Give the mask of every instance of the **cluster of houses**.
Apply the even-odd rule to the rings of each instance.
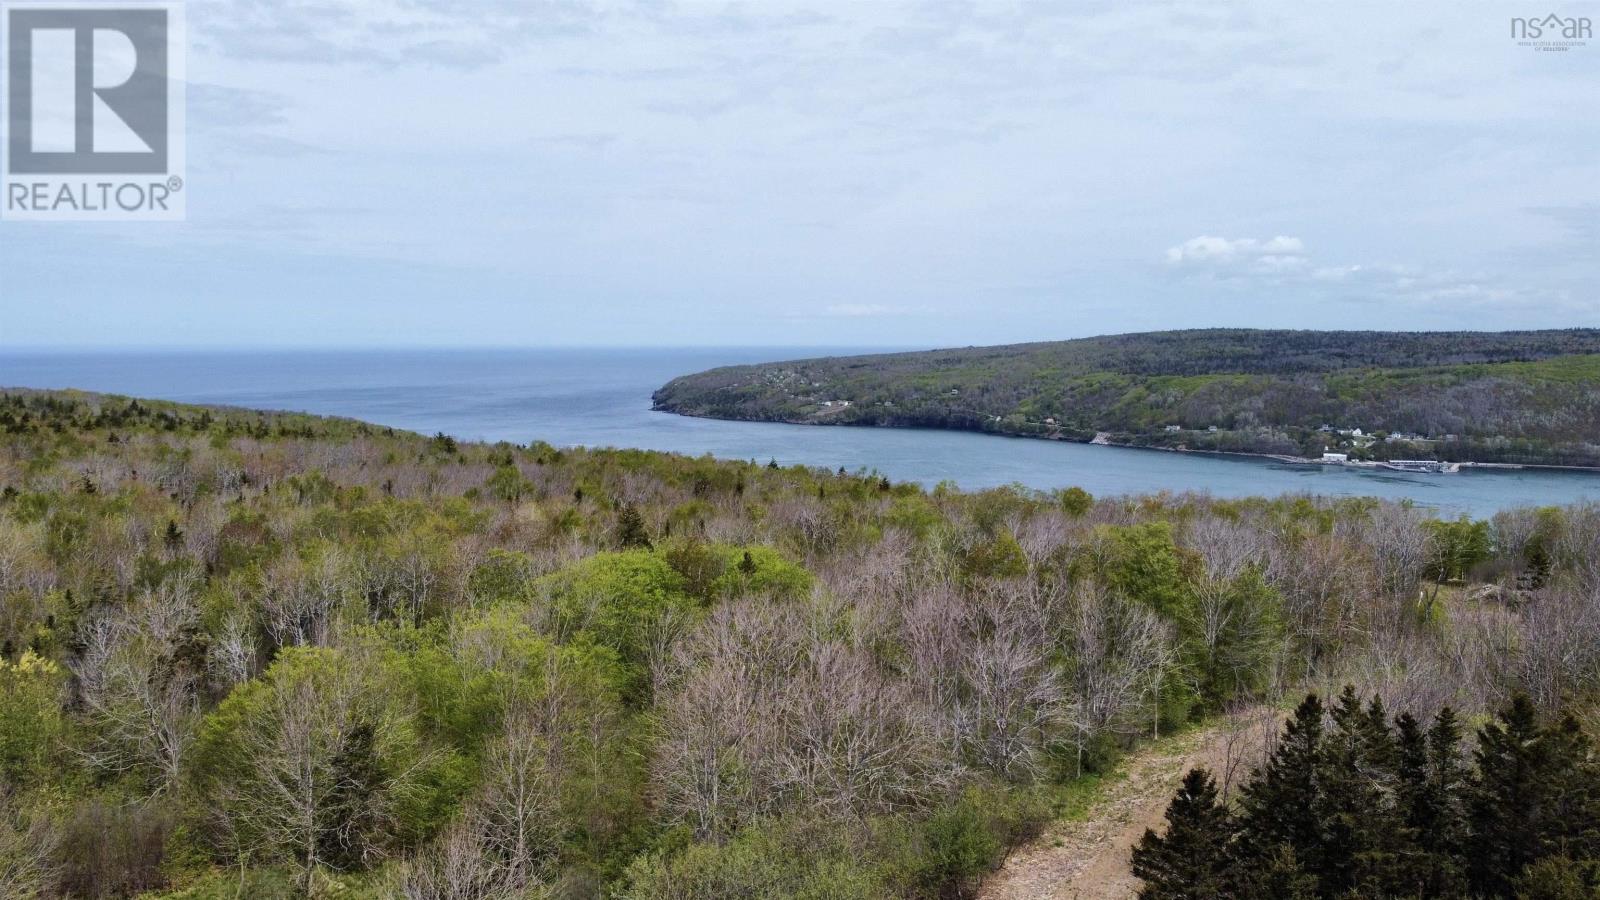
[[[1375,433],[1365,432],[1360,427],[1354,428],[1341,429],[1325,424],[1318,428],[1319,433],[1336,434],[1350,438],[1358,445],[1364,446],[1373,442],[1376,438]],[[1428,443],[1434,440],[1421,434],[1402,431],[1392,431],[1387,434],[1387,440],[1417,443]],[[1444,435],[1445,440],[1453,440],[1455,435]]]
[[[1356,447],[1365,448],[1379,439],[1376,433],[1368,432],[1359,427],[1347,428],[1338,428],[1324,423],[1316,431],[1326,434],[1336,434],[1349,439]],[[1387,432],[1387,440],[1414,443],[1433,443],[1433,439],[1417,433],[1401,431]],[[1176,433],[1188,430],[1182,424],[1166,424],[1163,429],[1169,433]],[[1206,431],[1214,433],[1220,430],[1217,425],[1207,426]],[[1443,440],[1450,441],[1455,439],[1455,435],[1444,435]],[[1054,424],[1054,420],[1046,419],[1046,424]]]
[[[1318,463],[1361,466],[1411,472],[1445,473],[1458,471],[1459,464],[1432,460],[1413,460],[1359,461],[1350,459],[1352,454],[1325,448]],[[1338,435],[1357,450],[1366,450],[1379,440],[1379,434],[1366,431],[1360,427],[1340,428],[1326,424],[1319,427],[1316,431],[1329,435]],[[1416,433],[1395,431],[1382,435],[1389,441],[1432,445],[1436,440]],[[1165,432],[1174,433],[1186,430],[1182,424],[1169,424],[1164,426]],[[1455,440],[1455,435],[1444,435],[1443,441]],[[1217,426],[1209,426],[1207,430],[1211,432],[1219,431]]]

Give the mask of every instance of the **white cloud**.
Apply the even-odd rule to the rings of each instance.
[[[1202,235],[1188,240],[1167,250],[1166,257],[1170,264],[1188,264],[1192,263],[1225,264],[1240,262],[1260,265],[1267,269],[1291,268],[1304,264],[1304,242],[1297,237],[1277,236],[1267,239],[1243,238],[1230,238]]]
[[[1313,279],[1319,281],[1343,281],[1363,271],[1363,267],[1359,265],[1348,265],[1344,266],[1325,266],[1314,269],[1310,274]]]
[[[1308,263],[1305,257],[1298,256],[1270,254],[1256,258],[1255,265],[1260,271],[1277,272],[1297,270],[1304,268]]]
[[[1534,302],[1547,293],[1524,288],[1489,283],[1492,275],[1427,269],[1409,265],[1357,263],[1313,265],[1300,238],[1281,236],[1265,239],[1198,236],[1166,250],[1168,265],[1181,266],[1203,278],[1261,289],[1306,291],[1308,297],[1366,303],[1383,302],[1405,306],[1460,311],[1470,308],[1510,308]]]

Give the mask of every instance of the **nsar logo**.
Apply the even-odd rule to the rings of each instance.
[[[1511,38],[1519,44],[1539,51],[1561,52],[1584,46],[1593,37],[1592,20],[1587,17],[1564,17],[1554,13],[1540,18],[1511,18]]]

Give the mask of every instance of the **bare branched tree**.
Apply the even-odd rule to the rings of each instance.
[[[1120,598],[1088,582],[1076,590],[1072,612],[1071,659],[1068,680],[1078,772],[1082,771],[1085,753],[1097,738],[1107,733],[1139,730],[1133,719],[1156,697],[1163,674],[1175,661],[1172,626],[1145,607]]]
[[[87,755],[95,766],[115,772],[139,772],[158,793],[177,783],[202,710],[200,693],[205,673],[205,660],[197,643],[198,621],[193,580],[173,579],[146,593],[130,606],[102,614],[85,628],[83,649],[73,664],[80,698],[94,725]]]

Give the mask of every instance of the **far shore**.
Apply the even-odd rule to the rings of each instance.
[[[1055,441],[1140,450],[1276,461],[1287,464],[1368,469],[1405,474],[1459,474],[1455,473],[1429,473],[1380,468],[1376,463],[1330,461],[1316,458],[1261,452],[1200,449],[1184,447],[1168,447],[1112,441],[1105,433],[1086,439],[1059,433],[1041,434],[967,428],[942,428],[930,426],[785,419],[758,419],[718,416],[688,412],[652,405],[653,411],[688,417],[714,420],[826,427],[889,428],[917,430],[963,432],[1000,437]],[[1474,462],[1442,460],[1438,462],[1458,467],[1494,471],[1537,470],[1591,474],[1600,474],[1600,466],[1585,466],[1533,463]]]

